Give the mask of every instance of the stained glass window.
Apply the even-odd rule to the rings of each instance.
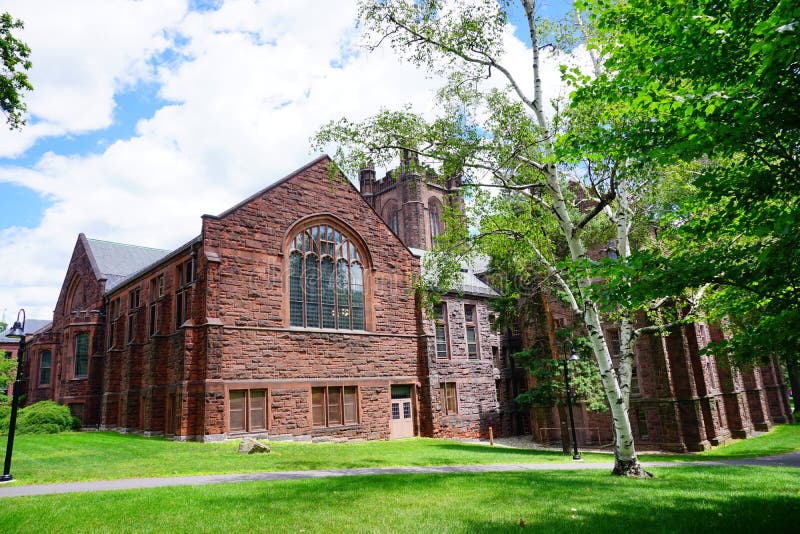
[[[290,325],[299,327],[364,330],[364,310],[363,258],[355,246],[345,234],[328,225],[322,224],[305,228],[291,241],[289,261]]]

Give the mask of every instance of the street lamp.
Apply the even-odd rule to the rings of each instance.
[[[578,450],[575,425],[574,420],[572,404],[572,394],[570,386],[568,365],[570,361],[575,362],[579,361],[580,359],[574,347],[568,339],[563,346],[564,355],[563,362],[566,396],[570,422],[573,447],[573,460],[579,461],[582,460]]]
[[[14,383],[8,434],[3,473],[0,477],[0,482],[7,482],[13,480],[13,476],[10,473],[11,460],[15,434],[15,430],[18,406],[22,388],[22,366],[26,345],[24,328],[25,322],[25,310],[21,309],[18,313],[17,319],[7,337],[15,338],[19,338],[19,347],[17,357],[18,362],[16,375]],[[20,315],[23,319],[20,323]]]

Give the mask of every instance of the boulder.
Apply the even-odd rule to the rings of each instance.
[[[239,444],[238,453],[242,454],[246,454],[269,453],[271,448],[266,444],[259,441],[253,438],[243,438]]]

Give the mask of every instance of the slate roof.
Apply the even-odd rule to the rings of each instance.
[[[26,319],[24,331],[26,336],[48,327],[51,325],[51,321],[34,319]],[[7,337],[7,333],[10,331],[14,321],[11,320],[8,328],[0,334],[0,343],[18,343],[20,339]]]
[[[106,280],[106,291],[111,290],[131,275],[167,256],[172,251],[112,242],[87,238],[90,250],[99,271]]]
[[[470,264],[464,263],[461,267],[461,279],[456,281],[455,286],[450,290],[456,293],[484,297],[495,297],[500,296],[498,292],[478,278],[475,273],[483,271],[478,271]],[[411,252],[422,260],[427,251],[420,249],[410,248]],[[483,268],[482,263],[478,268]]]

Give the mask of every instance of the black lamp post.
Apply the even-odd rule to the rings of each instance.
[[[25,322],[25,312],[22,308],[18,313],[17,319],[7,337],[16,338],[20,338],[17,358],[18,362],[17,371],[13,388],[13,392],[9,424],[7,444],[5,456],[3,473],[0,477],[0,482],[7,482],[13,480],[10,470],[13,447],[14,442],[17,413],[22,387],[22,367],[26,345],[24,328]],[[20,315],[23,321],[20,324]]]
[[[579,461],[582,460],[578,450],[575,425],[574,420],[572,404],[572,394],[570,386],[568,365],[570,361],[575,362],[580,359],[571,342],[568,339],[564,344],[563,348],[564,352],[563,364],[567,404],[568,408],[573,446],[573,460]]]

